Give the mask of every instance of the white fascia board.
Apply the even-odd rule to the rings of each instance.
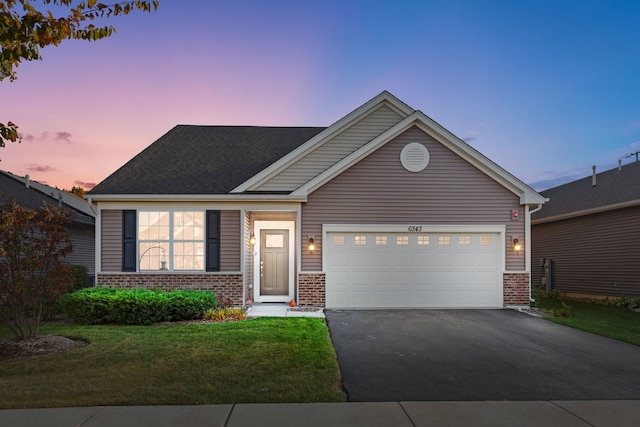
[[[415,112],[362,147],[335,165],[291,193],[292,196],[299,196],[308,195],[380,147],[393,139],[413,126],[417,126],[445,146],[479,169],[513,193],[520,197],[520,204],[544,204],[546,199],[520,180],[502,168],[475,149],[461,140],[420,111]]]
[[[251,178],[232,190],[231,193],[240,193],[257,189],[261,185],[315,149],[331,139],[367,115],[382,104],[385,104],[396,112],[405,117],[414,112],[412,108],[402,102],[387,91],[383,92],[360,107],[350,113],[330,126],[265,169]]]
[[[172,194],[143,194],[139,195],[135,194],[110,194],[106,195],[91,195],[92,202],[190,202],[223,202],[227,203],[231,202],[306,202],[306,196],[296,196],[289,194],[284,195],[280,194],[227,194],[217,195],[205,194],[201,195],[195,194],[180,194],[176,195]]]
[[[623,202],[615,204],[609,205],[562,214],[544,218],[531,221],[532,225],[540,224],[562,220],[593,214],[616,210],[619,209],[631,207],[638,206],[640,205],[640,200],[633,200],[631,201]]]

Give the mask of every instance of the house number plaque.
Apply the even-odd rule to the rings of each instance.
[[[422,227],[420,226],[409,226],[408,229],[409,232],[420,232],[422,231]]]

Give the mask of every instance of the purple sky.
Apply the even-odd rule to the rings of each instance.
[[[137,13],[106,21],[117,28],[115,36],[98,42],[70,41],[41,51],[44,60],[19,65],[18,80],[0,82],[0,121],[18,122],[24,141],[0,150],[0,168],[61,188],[92,187],[177,124],[328,126],[385,89],[426,114],[537,190],[591,174],[594,163],[600,172],[617,165],[618,159],[640,148],[640,1],[493,1],[489,0],[399,1],[244,1],[195,1],[161,0],[159,11],[149,14]]]

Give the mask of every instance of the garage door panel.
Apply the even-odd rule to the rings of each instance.
[[[502,277],[498,234],[465,233],[418,233],[409,235],[393,233],[335,233],[343,236],[344,246],[328,245],[326,257],[326,287],[327,308],[385,308],[456,307],[502,307]],[[360,242],[367,242],[362,245],[354,244],[356,234]],[[328,241],[332,242],[332,233],[328,233]]]

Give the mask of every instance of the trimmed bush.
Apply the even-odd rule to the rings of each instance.
[[[217,298],[215,294],[207,291],[173,291],[167,292],[141,289],[95,288],[87,288],[63,296],[60,300],[64,311],[76,324],[106,324],[110,323],[130,325],[147,325],[158,322],[200,319],[207,310],[216,307]]]

